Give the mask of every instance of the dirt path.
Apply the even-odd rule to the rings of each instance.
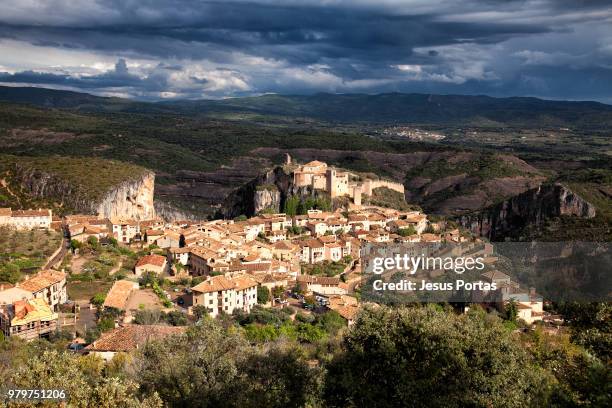
[[[109,271],[109,275],[113,275],[114,274],[120,270],[123,264],[123,261],[120,261],[117,266],[116,266]]]
[[[87,258],[83,257],[84,256],[77,255],[72,258],[71,263],[71,270],[73,273],[80,274],[84,265],[88,260]]]
[[[4,188],[5,188],[8,193],[17,200],[20,208],[21,206],[21,202],[20,197],[15,194],[10,188],[8,182],[6,181],[7,180],[3,178],[1,179],[0,180],[0,185]]]

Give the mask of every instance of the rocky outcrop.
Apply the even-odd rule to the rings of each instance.
[[[125,181],[109,191],[97,205],[95,211],[99,216],[107,218],[127,218],[135,220],[155,219],[154,197],[155,174],[151,172],[147,172],[138,178]]]
[[[92,191],[91,186],[78,185],[50,172],[33,167],[16,163],[12,172],[12,181],[18,186],[21,191],[31,198],[54,204],[56,208],[64,211],[98,215],[102,217],[115,217],[137,219],[150,219],[155,217],[153,199],[155,180],[155,173],[148,171],[144,171],[108,188],[100,194]]]
[[[284,203],[289,194],[293,193],[293,182],[291,176],[285,173],[282,167],[276,167],[264,173],[237,189],[227,196],[222,206],[223,210],[221,215],[226,218],[232,218],[241,215],[252,216],[266,208],[271,208],[278,212],[284,205]]]
[[[91,205],[92,203],[90,197],[77,186],[52,173],[16,163],[10,173],[11,183],[16,188],[13,190],[22,192],[29,197],[45,202],[52,201],[57,203],[61,208],[65,208],[80,212],[87,213],[93,212]]]
[[[195,220],[199,218],[192,213],[177,208],[171,204],[156,199],[154,203],[155,212],[158,217],[166,221],[172,222],[176,221],[191,220]]]
[[[538,228],[546,219],[563,216],[574,216],[586,218],[593,218],[596,214],[596,208],[590,203],[579,196],[563,185],[557,184],[543,184],[538,187],[517,195],[481,211],[459,217],[459,221],[462,225],[478,235],[486,237],[493,241],[501,241],[508,237],[515,237],[528,227]]]
[[[275,212],[280,212],[281,204],[280,206],[281,196],[279,190],[274,186],[258,186],[254,193],[253,202],[254,212],[257,213],[266,210],[272,210]]]
[[[318,197],[321,193],[318,191],[313,191],[307,187],[296,187],[293,183],[293,179],[292,174],[287,174],[282,167],[278,166],[262,174],[229,194],[222,206],[223,211],[220,215],[226,218],[233,218],[241,215],[252,216],[264,210],[268,209],[278,212],[282,211],[288,197],[293,196],[298,196],[303,198],[311,196]]]

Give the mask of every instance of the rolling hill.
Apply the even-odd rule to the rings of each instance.
[[[528,97],[497,98],[479,95],[440,95],[391,93],[374,95],[362,94],[334,94],[320,93],[312,95],[281,95],[271,94],[252,97],[232,98],[220,100],[184,100],[153,102],[142,102],[125,99],[100,97],[82,93],[38,88],[22,88],[0,87],[0,101],[31,104],[44,107],[64,108],[84,111],[158,113],[186,115],[202,114],[210,116],[238,113],[311,119],[335,123],[385,123],[454,125],[492,127],[574,127],[584,129],[602,129],[612,125],[612,106],[595,102],[554,101]]]

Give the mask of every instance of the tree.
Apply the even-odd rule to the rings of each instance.
[[[208,316],[209,312],[209,310],[206,306],[202,305],[195,305],[197,306],[193,306],[192,311],[197,320],[199,320],[206,316]],[[234,309],[237,310],[239,309]]]
[[[145,287],[152,286],[155,284],[159,284],[159,279],[157,273],[150,271],[145,271],[142,275],[139,280],[139,284],[141,287]]]
[[[548,334],[537,328],[527,333],[524,340],[527,344],[526,348],[534,358],[535,362],[548,371],[555,379],[550,399],[550,405],[564,407],[588,406],[601,407],[610,405],[609,386],[610,382],[609,378],[610,374],[609,366],[580,346],[569,341],[570,335],[562,333]]]
[[[98,308],[102,306],[103,305],[105,301],[106,295],[102,293],[97,293],[90,299],[90,303],[92,304]]]
[[[9,377],[4,379],[4,385],[11,388],[28,389],[59,389],[66,390],[67,406],[78,408],[97,407],[162,407],[162,402],[154,391],[139,398],[139,391],[135,382],[118,378],[106,378],[100,374],[101,364],[95,364],[97,368],[90,370],[85,367],[92,367],[89,363],[93,362],[90,356],[81,357],[54,350],[46,350],[39,355],[33,354],[22,364],[16,367],[11,373]],[[25,402],[18,405],[26,407],[40,407],[40,402]]]
[[[342,328],[346,327],[347,323],[345,319],[337,312],[332,310],[325,313],[317,316],[316,320],[316,324],[329,334],[334,335]]]
[[[413,226],[410,226],[406,228],[402,228],[397,231],[397,234],[403,237],[411,236],[417,234],[417,232]]]
[[[306,343],[315,343],[321,340],[325,337],[325,333],[320,327],[316,326],[306,323],[299,323],[297,327],[297,337],[299,341]]]
[[[105,332],[111,330],[115,328],[115,323],[114,319],[107,317],[103,317],[105,318],[100,319],[97,324],[97,329],[101,332]]]
[[[182,248],[186,246],[186,242],[185,237],[182,233],[179,238],[179,248]]]
[[[605,361],[612,361],[612,304],[607,302],[593,302],[587,303],[573,302],[570,302],[559,305],[559,310],[563,315],[571,330],[572,340],[588,349]]]
[[[244,385],[246,390],[244,400],[238,402],[236,406],[281,408],[290,407],[307,407],[320,406],[319,398],[322,385],[322,370],[318,368],[310,368],[303,352],[295,347],[279,347],[271,349],[268,353],[254,353],[244,362],[245,378]]]
[[[283,299],[285,296],[285,290],[284,286],[274,286],[272,290],[272,294],[273,298],[279,298]]]
[[[288,216],[292,216],[292,217],[298,214],[298,212],[300,201],[300,197],[295,195],[291,195],[286,199],[284,207],[284,211]]]
[[[22,279],[23,275],[20,270],[19,266],[12,263],[5,263],[0,269],[0,281],[3,281],[15,284],[14,283],[18,282]]]
[[[204,319],[200,325],[188,329],[185,335],[171,337],[159,342],[150,342],[142,348],[134,364],[140,369],[133,376],[140,384],[141,389],[146,395],[157,391],[164,402],[170,407],[224,407],[233,406],[240,389],[239,385],[241,381],[239,366],[248,356],[250,348],[239,333],[226,331],[212,320]]]
[[[270,300],[270,293],[269,289],[265,286],[258,286],[257,289],[257,303],[260,304],[265,304],[269,302]]]
[[[99,245],[99,243],[97,237],[93,236],[91,236],[87,238],[87,243],[91,248],[95,250],[98,249]]]
[[[70,247],[73,253],[82,247],[82,243],[80,241],[73,239],[71,239],[70,243]]]
[[[518,306],[515,300],[514,299],[510,299],[510,301],[505,305],[504,310],[504,318],[509,321],[512,322],[516,322],[518,314]]]
[[[134,319],[134,323],[142,325],[150,325],[159,323],[161,319],[161,312],[157,309],[146,309],[144,310],[138,310],[135,314]]]
[[[183,326],[187,325],[187,319],[183,313],[179,311],[175,310],[171,310],[173,311],[168,312],[165,317],[167,322],[171,325],[174,326]]]
[[[342,349],[329,366],[325,394],[327,406],[395,407],[398,401],[409,402],[411,406],[460,407],[525,407],[538,398],[538,392],[549,389],[544,377],[540,375],[541,370],[531,364],[526,353],[495,317],[487,318],[482,312],[472,312],[466,315],[458,315],[431,307],[397,308],[380,307],[376,309],[366,308],[345,338]]]

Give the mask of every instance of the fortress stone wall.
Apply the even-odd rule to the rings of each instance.
[[[362,194],[371,195],[373,190],[381,187],[385,187],[398,192],[404,195],[404,185],[400,183],[390,181],[382,180],[365,180],[363,183]]]

